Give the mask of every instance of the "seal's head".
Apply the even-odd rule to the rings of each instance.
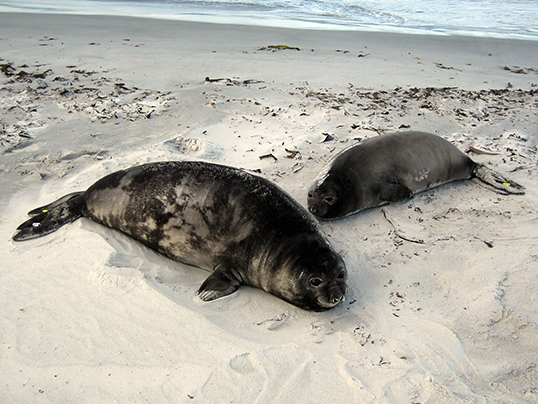
[[[307,202],[309,211],[318,218],[325,219],[330,219],[342,216],[343,194],[343,190],[341,184],[336,179],[334,175],[330,174],[320,181],[316,181],[309,191]]]
[[[278,282],[274,284],[276,288],[271,292],[292,304],[306,310],[317,311],[324,311],[332,308],[345,300],[347,273],[344,261],[329,245],[319,241],[308,243],[308,246],[303,245],[298,249],[294,249],[297,254],[290,254],[288,259],[284,262],[279,271]]]

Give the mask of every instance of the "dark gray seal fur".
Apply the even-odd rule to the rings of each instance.
[[[32,218],[19,226],[13,240],[20,241],[43,236],[82,216],[128,235],[172,259],[190,265],[212,271],[199,289],[199,296],[206,302],[232,293],[242,284],[259,288],[303,309],[321,311],[331,308],[343,301],[346,291],[346,269],[342,259],[331,246],[314,218],[286,193],[269,181],[234,168],[202,162],[162,162],[147,164],[116,172],[99,180],[86,191],[70,194],[52,203],[29,212]]]
[[[325,170],[317,178],[308,193],[308,209],[317,217],[323,219],[332,219],[342,217],[369,208],[392,202],[402,201],[421,191],[452,181],[477,178],[495,188],[499,193],[524,194],[523,187],[482,165],[475,162],[448,141],[438,136],[422,132],[402,132],[375,137],[349,148],[338,154]]]

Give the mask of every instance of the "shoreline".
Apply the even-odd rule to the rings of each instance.
[[[507,32],[484,32],[475,27],[446,28],[439,27],[435,29],[416,26],[401,26],[388,23],[383,24],[379,23],[375,24],[365,22],[361,23],[344,20],[340,22],[336,19],[325,19],[319,16],[308,15],[301,18],[291,15],[274,15],[268,16],[257,14],[242,14],[222,12],[210,12],[206,10],[195,10],[179,12],[168,8],[163,4],[155,3],[159,7],[164,7],[160,12],[148,13],[146,8],[135,3],[124,5],[120,3],[111,3],[106,11],[95,11],[88,9],[96,3],[88,3],[85,10],[81,4],[76,5],[83,8],[76,10],[56,10],[50,11],[46,9],[25,11],[15,8],[10,9],[9,6],[0,7],[0,13],[17,13],[48,14],[98,17],[137,18],[227,25],[236,25],[282,29],[318,30],[325,31],[348,31],[416,35],[449,36],[466,36],[480,38],[528,40],[537,41],[538,37],[535,33]]]

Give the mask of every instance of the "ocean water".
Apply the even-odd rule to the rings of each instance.
[[[0,11],[66,13],[135,16],[221,23],[232,23],[284,27],[288,28],[345,29],[457,35],[470,35],[538,40],[538,0],[112,0],[0,0]]]

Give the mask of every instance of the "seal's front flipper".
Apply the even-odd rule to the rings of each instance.
[[[509,179],[481,164],[477,164],[473,171],[473,175],[477,178],[496,189],[499,193],[506,194],[525,194],[524,187]]]
[[[203,282],[198,291],[199,297],[204,301],[211,301],[231,294],[237,290],[241,283],[241,277],[236,271],[230,270],[226,267],[219,264],[210,276]]]
[[[82,216],[82,208],[84,203],[83,192],[73,194],[69,194],[50,204],[30,211],[29,214],[32,218],[23,223],[17,228],[17,232],[13,237],[13,241],[22,241],[40,237],[53,232],[65,224],[69,223]]]
[[[379,194],[379,198],[384,201],[393,202],[399,202],[407,199],[411,197],[413,193],[411,189],[405,185],[400,183],[397,179],[393,178],[382,187]]]

